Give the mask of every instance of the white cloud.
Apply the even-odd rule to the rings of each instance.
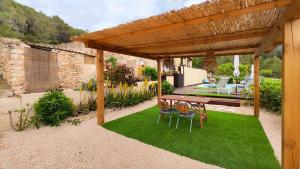
[[[15,0],[20,3],[34,8],[38,11],[42,11],[44,13],[49,16],[58,15],[69,24],[77,28],[93,31],[101,29],[106,28],[138,19],[147,17],[169,11],[169,10],[178,9],[185,6],[188,6],[194,3],[199,3],[205,0]]]

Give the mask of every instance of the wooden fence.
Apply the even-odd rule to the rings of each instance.
[[[58,62],[57,55],[54,53],[48,50],[39,49],[31,48],[26,48],[25,51],[24,59],[25,73],[25,89],[26,93],[38,92],[42,92],[48,89],[57,87],[59,86],[58,71]]]

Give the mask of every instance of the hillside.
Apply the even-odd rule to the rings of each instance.
[[[57,16],[49,17],[42,13],[36,11],[32,8],[22,5],[18,3],[13,0],[0,0],[0,36],[5,37],[13,38],[17,38],[27,42],[52,44],[65,43],[70,41],[70,37],[84,33],[84,31],[79,29],[74,28],[65,23],[62,19]]]

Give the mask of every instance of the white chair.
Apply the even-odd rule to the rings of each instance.
[[[249,77],[244,78],[246,79],[240,82],[240,86],[241,88],[245,88],[247,91],[247,93],[250,93],[251,92],[250,87],[250,86],[254,84],[254,79],[253,78],[248,76]]]
[[[227,85],[230,78],[231,77],[220,77],[219,82],[218,80],[216,87],[217,85],[217,88],[218,94],[223,93],[225,93],[230,94],[231,90],[231,88],[228,88]]]

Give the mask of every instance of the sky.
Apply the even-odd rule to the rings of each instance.
[[[74,27],[90,31],[94,31],[102,29],[107,28],[139,19],[144,18],[151,16],[160,14],[172,10],[174,10],[189,6],[196,3],[200,3],[206,0],[15,0],[22,4],[33,8],[37,11],[41,11],[48,16],[52,16],[57,15],[62,18],[65,22]]]

